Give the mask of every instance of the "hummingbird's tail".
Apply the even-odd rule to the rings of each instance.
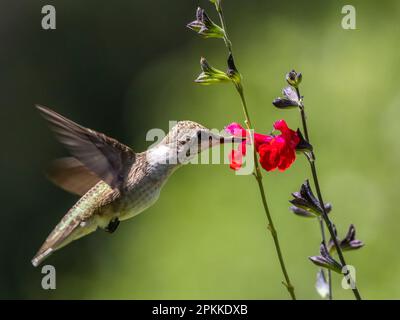
[[[44,260],[48,257],[55,251],[65,246],[75,239],[74,233],[76,233],[76,229],[78,228],[80,223],[79,219],[72,219],[72,212],[74,208],[72,208],[64,217],[58,225],[54,229],[43,244],[34,257],[31,262],[36,268]]]
[[[40,264],[54,252],[58,250],[67,245],[73,241],[78,239],[88,234],[93,232],[97,229],[97,225],[93,219],[91,219],[85,222],[82,221],[81,216],[74,217],[75,205],[64,217],[59,224],[55,227],[41,247],[31,261],[33,266],[36,267]]]
[[[98,222],[93,214],[99,207],[104,199],[108,195],[113,191],[107,184],[102,181],[98,183],[83,196],[68,212],[50,234],[31,262],[36,267],[45,259],[55,251],[65,246],[71,242],[97,230]]]
[[[53,250],[52,248],[48,248],[46,251],[42,252],[38,252],[32,260],[32,262],[31,260],[33,266],[36,267],[46,258],[53,252]]]

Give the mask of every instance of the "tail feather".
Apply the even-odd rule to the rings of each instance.
[[[34,258],[31,261],[33,266],[36,267],[45,259],[53,253],[55,251],[51,248],[49,248],[43,252],[36,254]]]
[[[37,267],[44,260],[48,257],[55,251],[66,245],[75,239],[72,234],[77,227],[78,227],[80,222],[77,219],[72,221],[64,221],[69,219],[71,215],[69,211],[61,221],[55,228],[48,237],[42,246],[32,260],[33,266]]]
[[[96,230],[97,228],[97,221],[93,217],[93,213],[103,204],[105,200],[113,191],[108,185],[102,181],[98,183],[83,196],[67,213],[53,230],[37,253],[32,260],[33,266],[37,266],[53,252],[65,246],[71,242]]]

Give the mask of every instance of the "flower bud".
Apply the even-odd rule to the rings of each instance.
[[[286,76],[286,80],[288,83],[290,85],[296,88],[299,86],[302,80],[302,75],[301,73],[297,73],[295,70],[291,70]]]
[[[205,10],[198,7],[196,14],[196,20],[193,21],[188,24],[187,25],[188,28],[196,32],[205,38],[223,38],[225,37],[225,33],[224,29],[219,26],[212,21],[205,12]]]
[[[284,88],[282,93],[284,97],[283,98],[279,97],[272,102],[275,107],[282,109],[295,108],[300,106],[299,98],[298,98],[297,94],[293,88],[289,86],[289,87]]]
[[[346,234],[345,238],[341,241],[340,245],[343,251],[353,250],[361,248],[363,245],[364,247],[364,243],[360,240],[355,239],[356,232],[355,227],[352,223],[349,227],[348,233]]]
[[[238,71],[234,63],[233,55],[230,53],[227,61],[228,67],[227,74],[232,81],[236,86],[240,85],[241,81],[242,78],[240,73]]]
[[[202,57],[200,61],[202,72],[195,80],[195,82],[200,84],[207,85],[213,84],[216,83],[231,81],[230,77],[224,72],[217,69],[209,65],[205,58]]]
[[[313,146],[304,138],[302,133],[300,129],[297,129],[297,134],[300,139],[300,141],[297,145],[296,147],[296,151],[301,152],[309,152],[313,151]]]
[[[286,109],[298,107],[298,104],[290,100],[284,98],[280,98],[280,97],[273,100],[272,104],[276,107],[280,109]]]
[[[342,265],[334,259],[332,258],[327,249],[323,243],[321,243],[320,250],[320,255],[318,256],[312,256],[308,258],[314,263],[314,264],[323,268],[329,269],[340,274],[342,269]]]
[[[315,216],[314,214],[305,209],[295,206],[291,206],[290,209],[293,213],[302,217],[310,218],[314,218]]]
[[[337,231],[335,227],[334,228],[334,233],[336,238],[337,238],[340,248],[344,251],[356,250],[364,246],[364,243],[360,240],[355,239],[356,234],[355,225],[351,224],[345,237],[341,241],[337,236]],[[328,244],[328,248],[330,252],[334,252],[336,249],[333,239],[331,238]]]
[[[314,195],[308,180],[306,180],[301,187],[300,192],[296,192],[292,193],[293,199],[288,202],[294,205],[290,208],[292,212],[300,216],[307,217],[316,217],[322,215],[323,211],[319,201]],[[330,204],[325,204],[325,210],[328,214],[331,211],[332,207]]]

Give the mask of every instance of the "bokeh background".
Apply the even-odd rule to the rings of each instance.
[[[121,225],[116,233],[110,235],[100,231],[69,246],[46,261],[57,268],[57,290],[41,290],[41,269],[31,267],[30,260],[50,231],[77,198],[57,188],[45,179],[43,172],[50,160],[68,154],[56,141],[33,107],[35,103],[47,105],[79,123],[110,135],[140,151],[151,144],[144,139],[148,130],[154,128],[168,129],[168,120],[191,119],[212,128],[222,128],[232,121],[243,122],[239,99],[231,85],[200,87],[192,82],[199,72],[199,57],[204,56],[215,66],[225,69],[226,50],[221,40],[203,40],[184,26],[193,19],[199,2],[216,21],[212,5],[207,0],[151,1],[50,1],[57,9],[57,30],[41,30],[41,8],[49,1],[25,0],[0,0],[0,71],[1,167],[0,298],[45,299],[121,299],[287,299],[271,238],[266,229],[266,221],[255,181],[251,176],[237,176],[225,165],[186,166],[176,172],[164,189],[158,202],[143,214]],[[341,9],[348,1],[264,0],[226,1],[224,7],[239,70],[243,73],[250,112],[258,132],[269,132],[273,121],[284,117],[292,128],[300,126],[298,112],[273,109],[271,102],[285,85],[284,74],[292,68],[303,72],[302,88],[309,117],[310,132],[316,152],[324,198],[335,206],[331,215],[342,236],[351,222],[356,225],[358,238],[367,243],[363,250],[346,254],[349,263],[356,266],[358,284],[363,297],[371,299],[400,299],[399,211],[400,157],[399,29],[400,1],[351,1],[357,11],[357,30],[343,30]],[[320,238],[317,222],[300,218],[289,212],[288,198],[310,174],[306,160],[301,156],[288,171],[265,173],[264,183],[288,268],[299,299],[319,299],[314,287],[317,268],[308,261],[307,256],[318,254]],[[335,298],[352,299],[352,293],[341,289],[339,276],[334,277]]]

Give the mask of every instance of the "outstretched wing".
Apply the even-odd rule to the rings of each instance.
[[[36,105],[37,108],[45,119],[49,122],[51,128],[55,133],[58,139],[70,152],[79,161],[102,180],[112,187],[121,190],[129,172],[136,159],[136,154],[128,147],[114,139],[103,134],[79,125],[46,107]]]
[[[101,180],[100,178],[86,167],[78,160],[72,157],[64,157],[56,160],[52,162],[46,173],[47,178],[55,184],[65,190],[69,192],[77,195],[82,196],[87,192]]]

